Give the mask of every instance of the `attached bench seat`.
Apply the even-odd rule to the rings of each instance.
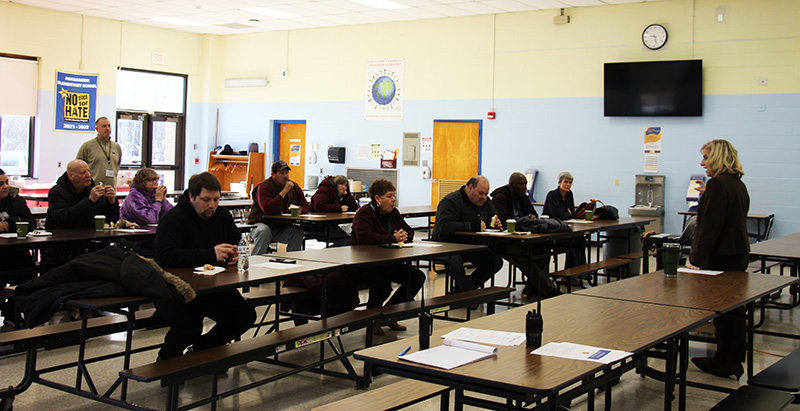
[[[440,410],[447,411],[449,404],[449,397],[450,387],[414,380],[404,380],[383,387],[371,390],[328,404],[314,408],[311,411],[383,411],[398,410],[437,396],[442,396]]]
[[[792,402],[794,397],[792,394],[787,393],[766,388],[751,386],[742,386],[713,407],[710,411],[751,411],[755,410],[762,411],[778,411],[782,410]]]
[[[493,303],[499,299],[508,298],[514,289],[506,287],[487,287],[480,289],[467,291],[429,298],[426,298],[424,304],[426,311],[434,314],[455,309],[468,307],[482,303],[489,303],[487,314],[492,315],[494,311]],[[409,302],[385,306],[372,309],[381,314],[379,321],[384,325],[389,322],[412,318],[418,315],[422,307],[421,301],[412,301]]]
[[[641,251],[631,253],[627,254],[618,256],[616,258],[631,260],[635,260],[639,259],[643,257],[643,252]]]
[[[379,315],[376,311],[353,311],[295,327],[205,350],[192,353],[178,357],[121,371],[120,377],[142,382],[161,381],[161,385],[166,387],[189,379],[218,372],[224,369],[273,356],[277,353],[298,348],[341,335],[342,334],[370,326]]]
[[[613,268],[629,264],[631,260],[619,258],[613,258],[586,264],[576,267],[569,268],[550,273],[549,275],[557,279],[585,278],[592,274],[596,274],[599,270]],[[567,286],[568,293],[571,293],[571,281],[563,281]]]
[[[58,324],[48,325],[27,329],[4,332],[0,333],[0,346],[13,345],[16,350],[34,349],[39,348],[51,349],[80,344],[82,321],[73,321]],[[87,338],[127,331],[127,317],[119,314],[87,319],[86,339]],[[162,318],[156,314],[156,309],[136,310],[134,328],[155,327],[166,325]]]
[[[800,349],[798,349],[761,371],[748,380],[748,385],[795,393],[800,392]]]

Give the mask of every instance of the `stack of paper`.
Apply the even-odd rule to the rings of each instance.
[[[497,351],[497,347],[490,347],[459,340],[445,339],[443,345],[409,354],[405,355],[399,357],[400,359],[434,367],[446,369],[450,369],[496,355]]]

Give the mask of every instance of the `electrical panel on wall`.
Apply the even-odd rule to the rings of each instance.
[[[420,140],[420,133],[403,133],[403,140],[402,157],[404,166],[419,166]]]

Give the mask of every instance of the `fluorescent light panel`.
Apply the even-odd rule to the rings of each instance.
[[[161,22],[179,25],[183,26],[194,27],[207,26],[208,24],[206,23],[188,20],[178,18],[170,17],[155,17],[150,19]]]
[[[302,17],[299,15],[295,14],[267,8],[259,7],[255,7],[253,8],[244,8],[239,10],[243,11],[275,18],[283,19],[294,18]]]
[[[408,8],[410,8],[410,6],[404,4],[389,0],[350,0],[356,3],[380,9],[389,10]]]
[[[252,87],[266,87],[268,84],[268,80],[265,76],[264,78],[230,78],[224,80],[224,87],[227,88]]]

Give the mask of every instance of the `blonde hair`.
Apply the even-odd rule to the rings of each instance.
[[[721,174],[732,174],[740,178],[745,175],[738,157],[738,152],[729,141],[722,139],[715,139],[706,143],[701,147],[701,151],[706,157],[705,163],[708,170],[710,170],[713,176]],[[709,153],[706,155],[706,150]]]

